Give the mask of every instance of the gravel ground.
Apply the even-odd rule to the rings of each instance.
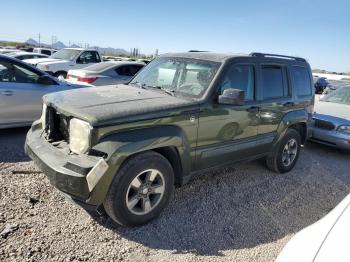
[[[0,239],[0,261],[173,261],[273,261],[286,243],[296,232],[318,220],[340,202],[350,191],[350,171],[349,164],[350,156],[320,145],[308,144],[303,150],[296,168],[290,173],[283,175],[277,175],[267,170],[260,161],[242,164],[198,177],[189,184],[176,190],[174,197],[169,206],[158,219],[143,227],[131,229],[116,227],[108,220],[94,220],[83,210],[68,202],[51,186],[46,178],[23,153],[23,146],[26,130],[22,129],[0,131],[0,231],[4,231]]]

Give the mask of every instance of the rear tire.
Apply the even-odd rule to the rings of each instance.
[[[298,159],[300,153],[301,143],[301,138],[300,134],[297,130],[293,129],[288,129],[274,152],[266,158],[266,164],[269,169],[278,173],[284,173],[288,172],[293,169]]]
[[[105,201],[104,206],[106,212],[112,220],[121,225],[130,227],[143,225],[147,223],[158,216],[167,205],[174,190],[174,175],[172,167],[167,159],[155,152],[150,151],[146,153],[140,154],[133,157],[126,161],[116,175],[111,185]]]

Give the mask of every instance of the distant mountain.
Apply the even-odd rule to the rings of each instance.
[[[39,45],[38,42],[31,38],[29,38],[25,43],[29,45],[38,46]]]
[[[62,49],[67,47],[65,44],[60,41],[57,42],[53,44],[53,48],[58,49]]]
[[[72,44],[72,45],[68,47],[73,48],[79,48],[81,47],[75,44]]]
[[[129,53],[125,50],[120,48],[114,48],[110,47],[104,48],[96,46],[90,48],[93,48],[99,51],[100,53],[105,54],[127,54]]]
[[[116,54],[114,55],[121,54],[128,54],[128,53],[125,49],[108,47],[106,48],[95,46],[94,46],[90,48],[92,48],[97,50],[102,54]],[[53,43],[53,48],[58,49],[66,48],[67,47],[63,42],[59,41],[54,44]],[[29,38],[25,43],[32,46],[39,46],[39,44],[37,41],[31,38]],[[78,48],[81,46],[76,45],[75,43],[68,47],[74,48]],[[43,43],[40,44],[43,47],[51,47],[51,45]]]

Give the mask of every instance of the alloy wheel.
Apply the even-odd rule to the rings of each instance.
[[[287,167],[291,165],[294,161],[296,158],[298,150],[298,144],[296,140],[296,139],[293,138],[289,140],[288,141],[284,147],[282,153],[282,162],[285,167]]]
[[[138,174],[131,182],[128,188],[126,198],[126,205],[129,211],[134,214],[139,215],[143,215],[147,214],[153,210],[160,202],[163,197],[165,188],[165,180],[163,174],[159,170],[153,169],[148,169]]]

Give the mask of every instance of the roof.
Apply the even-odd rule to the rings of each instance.
[[[102,62],[93,64],[89,66],[85,67],[81,69],[77,69],[75,70],[83,71],[102,72],[110,69],[120,65],[136,65],[145,66],[145,64],[140,62],[128,61],[108,61],[106,62]]]
[[[7,54],[7,55],[12,56],[27,55],[46,55],[44,54],[35,53],[31,52],[19,51],[20,52],[15,52]]]
[[[66,48],[62,48],[65,49],[79,50],[82,51],[99,51],[93,48],[80,48],[68,47]]]
[[[183,52],[181,53],[168,53],[160,55],[160,56],[165,57],[174,57],[189,58],[202,60],[206,60],[216,62],[222,62],[228,59],[229,58],[239,56],[247,56],[249,55],[244,55],[225,53],[205,52]]]
[[[223,62],[228,59],[236,57],[253,57],[257,58],[276,59],[282,60],[293,61],[306,62],[306,60],[302,58],[298,57],[288,56],[275,54],[257,53],[246,54],[230,53],[220,53],[201,51],[189,51],[191,52],[175,53],[169,53],[161,55],[159,56],[168,57],[177,57],[204,60],[216,62]]]

